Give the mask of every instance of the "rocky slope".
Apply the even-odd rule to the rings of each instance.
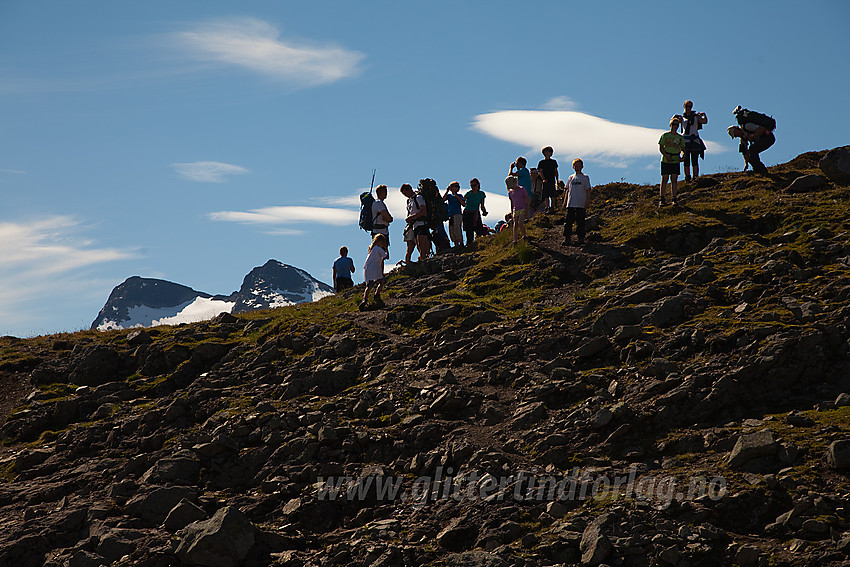
[[[91,327],[100,331],[204,321],[224,312],[231,313],[242,313],[254,310],[273,308],[318,300],[333,293],[333,288],[317,280],[305,271],[270,259],[263,266],[255,267],[245,277],[239,290],[227,295],[212,295],[178,284],[164,280],[134,276],[115,287]]]
[[[679,208],[653,206],[656,188],[617,183],[595,188],[590,244],[580,248],[562,245],[557,215],[540,215],[529,223],[532,242],[512,248],[507,234],[482,239],[477,250],[443,255],[390,277],[386,309],[358,313],[358,289],[312,303],[175,327],[0,340],[0,379],[6,405],[0,439],[0,565],[34,565],[451,565],[482,566],[593,565],[846,565],[850,557],[850,306],[850,222],[847,217],[850,186],[819,176],[820,151],[772,168],[770,177],[717,173],[683,189]]]

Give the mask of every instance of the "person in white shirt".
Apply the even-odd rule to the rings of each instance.
[[[374,288],[374,302],[377,307],[383,307],[384,303],[380,295],[385,285],[384,268],[384,261],[388,257],[387,246],[388,246],[386,237],[382,234],[378,234],[373,237],[373,241],[369,247],[366,261],[364,265],[364,278],[366,282],[363,299],[359,306],[360,311],[366,310],[368,303],[368,298],[370,290]]]
[[[567,212],[563,231],[564,237],[563,245],[567,246],[571,244],[572,228],[574,221],[577,226],[578,245],[583,245],[585,240],[585,232],[586,208],[590,200],[591,183],[588,176],[582,173],[583,163],[580,158],[575,158],[572,163],[575,173],[569,177],[566,183],[566,190],[563,205]]]
[[[697,112],[693,111],[693,102],[687,99],[683,104],[683,114],[681,115],[683,127],[683,135],[685,139],[684,166],[684,173],[686,182],[691,180],[691,166],[693,169],[693,179],[696,180],[699,176],[699,167],[698,160],[700,156],[704,158],[705,146],[699,135],[699,130],[708,122],[707,115],[703,112]]]
[[[400,191],[407,199],[407,212],[405,234],[405,239],[407,243],[407,250],[404,264],[410,263],[414,247],[418,249],[420,261],[428,257],[430,249],[429,231],[427,223],[427,209],[424,196],[416,193],[410,184],[401,184]]]
[[[372,205],[372,215],[373,227],[370,233],[373,237],[378,234],[383,234],[387,239],[387,250],[389,246],[389,224],[393,222],[393,217],[389,212],[385,202],[388,192],[387,186],[382,184],[375,189],[377,198]]]

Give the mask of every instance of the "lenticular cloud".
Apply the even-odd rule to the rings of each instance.
[[[634,158],[658,155],[658,139],[665,130],[617,123],[577,111],[521,110],[488,113],[476,116],[472,128],[496,138],[531,147],[542,147],[548,145],[554,146],[559,155],[579,155],[588,158],[611,162],[622,161]],[[705,141],[711,152],[723,151],[721,145]]]
[[[191,51],[199,58],[247,68],[271,78],[305,86],[312,86],[333,82],[346,77],[357,75],[360,71],[359,65],[365,56],[361,53],[330,45],[304,45],[282,40],[278,29],[267,22],[252,18],[239,18],[231,20],[217,20],[205,22],[194,29],[176,34],[175,39],[185,48]]]

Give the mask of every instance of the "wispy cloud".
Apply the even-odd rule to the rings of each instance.
[[[27,222],[0,222],[0,322],[7,328],[38,325],[50,325],[51,309],[55,309],[56,303],[79,301],[81,296],[90,295],[93,281],[87,269],[96,265],[131,258],[133,253],[123,250],[101,247],[80,235],[84,228],[79,221],[67,216],[53,216]]]
[[[275,206],[245,211],[224,211],[209,213],[209,219],[216,221],[223,221],[257,225],[276,226],[263,233],[273,235],[301,235],[307,231],[297,228],[286,226],[301,223],[339,226],[356,225],[359,218],[359,194],[369,189],[365,188],[352,195],[345,195],[318,197],[311,198],[310,202],[319,202],[334,206],[323,207],[317,206]],[[493,225],[510,211],[510,202],[502,185],[501,187],[486,188],[486,206],[490,214],[484,221]],[[385,202],[390,213],[395,218],[391,226],[391,231],[402,231],[406,214],[406,200],[397,187],[388,189],[388,196]]]
[[[225,181],[225,176],[231,175],[245,174],[251,172],[243,167],[236,165],[213,161],[200,161],[189,163],[176,163],[171,165],[180,176],[193,181],[220,183]]]
[[[538,148],[547,145],[554,146],[557,155],[573,157],[577,156],[614,166],[622,166],[627,160],[645,156],[654,156],[658,154],[658,139],[665,130],[618,123],[584,113],[570,110],[510,110],[478,115],[473,120],[473,128],[490,136],[531,148]],[[722,145],[705,140],[709,151],[719,153],[727,150]]]
[[[284,40],[276,27],[264,21],[253,18],[238,18],[225,20],[215,20],[202,23],[189,30],[175,33],[172,37],[179,46],[198,59],[242,67],[274,79],[302,86],[311,86],[329,83],[359,74],[364,54],[332,45],[308,45]]]
[[[545,110],[554,111],[569,111],[577,109],[577,103],[568,97],[566,96],[560,96],[551,99],[545,103],[542,108]]]
[[[272,206],[248,211],[222,211],[210,213],[210,219],[216,221],[225,221],[251,224],[274,225],[281,225],[308,222],[341,226],[357,222],[359,215],[358,211],[346,209],[325,207],[291,206]]]
[[[22,170],[8,169],[0,169],[0,173],[13,174],[26,174],[27,172]]]

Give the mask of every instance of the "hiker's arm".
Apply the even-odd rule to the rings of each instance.
[[[704,125],[708,123],[708,119],[706,114],[703,112],[704,113],[699,113],[699,123]]]
[[[482,197],[482,200],[480,206],[482,213],[483,216],[487,216],[488,214],[486,210],[484,202],[486,197]]]
[[[389,224],[389,223],[393,222],[393,218],[391,214],[390,214],[388,210],[382,210],[379,215],[382,220]]]
[[[337,284],[337,269],[335,265],[333,268],[333,274],[332,278],[334,286],[335,288]]]
[[[465,197],[459,193],[456,195],[460,202],[462,208],[463,207],[464,207],[466,203],[465,202]]]
[[[417,203],[418,208],[417,212],[406,217],[406,222],[410,223],[419,219],[427,215],[427,205],[425,204],[420,205]]]
[[[352,262],[349,268],[351,274],[352,272],[352,275],[355,271],[355,269],[353,261]]]

